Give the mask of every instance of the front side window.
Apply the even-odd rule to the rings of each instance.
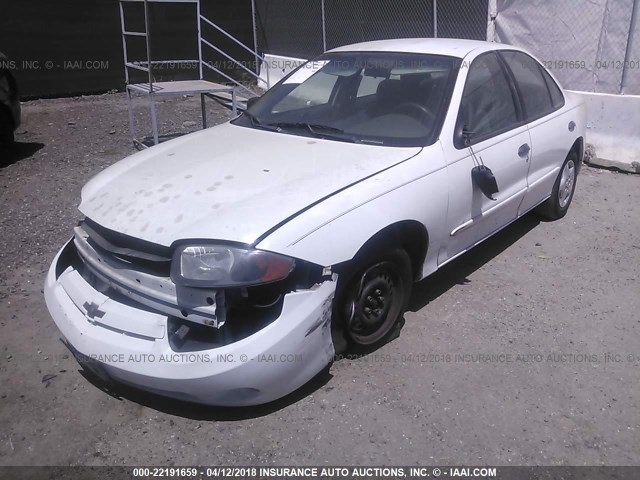
[[[495,53],[488,53],[480,56],[474,60],[470,66],[461,102],[458,120],[459,127],[472,143],[494,136],[516,126],[519,120],[516,106],[511,87]]]
[[[272,88],[233,123],[241,126],[270,130],[276,133],[311,136],[334,140],[390,146],[423,146],[434,142],[440,130],[460,63],[459,59],[447,56],[399,53],[354,52],[326,54],[306,64]]]

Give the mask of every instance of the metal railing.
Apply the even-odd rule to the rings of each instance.
[[[204,60],[203,55],[203,46],[213,50],[253,78],[257,84],[264,83],[266,88],[270,87],[268,78],[263,80],[259,75],[259,63],[265,59],[258,53],[255,35],[253,48],[247,46],[226,30],[202,14],[199,0],[119,0],[120,11],[125,77],[126,84],[130,84],[130,69],[141,71],[147,73],[149,87],[153,90],[154,77],[153,72],[153,66],[168,64],[198,63],[199,79],[204,79],[204,68],[211,70],[251,96],[258,95],[255,91],[213,64]],[[177,3],[194,4],[196,9],[198,59],[153,60],[151,51],[149,3]],[[210,26],[250,54],[255,58],[255,71],[249,68],[242,62],[203,37],[202,28],[203,24]],[[132,31],[126,29],[124,3],[142,3],[144,10],[144,32]],[[130,60],[128,52],[127,37],[145,37],[146,60]]]
[[[506,42],[527,48],[540,58],[567,88],[607,93],[640,94],[640,67],[639,0],[626,0],[614,3],[606,0],[574,1],[560,0],[537,7],[526,0],[513,0],[509,2],[488,0],[250,0],[253,29],[253,45],[249,46],[232,33],[201,13],[199,0],[121,0],[120,9],[125,2],[145,2],[145,31],[128,31],[122,23],[126,78],[128,83],[130,69],[148,73],[149,83],[153,83],[152,67],[161,63],[152,59],[148,31],[148,2],[174,2],[195,4],[197,9],[198,67],[200,79],[204,78],[204,70],[213,72],[249,95],[255,95],[256,91],[248,82],[239,80],[238,72],[245,75],[258,86],[268,88],[272,85],[268,68],[259,76],[265,53],[300,58],[312,58],[329,49],[347,44],[387,38],[428,37],[464,38]],[[132,62],[126,55],[126,44],[129,37],[146,37],[147,62]],[[233,68],[226,68],[203,59],[203,48],[222,58]],[[256,60],[253,64],[235,58],[242,55],[241,51]],[[206,33],[220,35],[216,42],[202,32],[206,28],[211,30]],[[174,62],[191,62],[195,60],[179,60]]]
[[[268,89],[270,87],[268,78],[265,80],[259,76],[258,67],[260,61],[264,61],[264,58],[255,50],[250,48],[224,29],[207,18],[200,13],[199,16],[199,21],[204,22],[218,31],[231,40],[236,44],[254,56],[256,60],[256,70],[255,72],[246,67],[244,64],[221,49],[203,38],[202,39],[200,28],[198,34],[199,43],[207,46],[223,56],[249,74],[259,82],[263,82]],[[258,95],[255,91],[247,87],[212,65],[202,61],[202,55],[200,52],[200,59],[201,65],[204,65],[225,78],[252,95]]]

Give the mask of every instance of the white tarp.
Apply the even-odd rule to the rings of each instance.
[[[624,92],[628,94],[640,94],[640,34],[637,21],[634,30],[634,35],[630,35],[631,22],[634,0],[556,0],[552,2],[543,0],[495,0],[495,41],[517,45],[527,49],[539,58],[559,80],[565,88],[599,93],[620,93],[624,69],[626,68],[626,87]],[[626,48],[630,41],[629,54]],[[493,34],[490,24],[489,35]]]

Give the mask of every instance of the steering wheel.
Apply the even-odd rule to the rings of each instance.
[[[392,109],[393,112],[401,112],[406,113],[410,116],[420,121],[425,117],[432,123],[435,121],[435,115],[424,106],[418,103],[410,101],[405,102],[401,103]]]

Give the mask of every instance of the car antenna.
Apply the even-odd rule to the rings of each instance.
[[[476,154],[472,147],[470,139],[474,132],[467,129],[466,125],[462,129],[462,134],[464,138],[464,144],[468,149],[470,153],[475,166],[481,166],[486,168],[482,160],[481,156],[476,155]]]

